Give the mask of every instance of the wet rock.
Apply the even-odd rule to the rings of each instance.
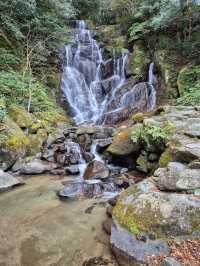
[[[19,172],[22,174],[30,175],[46,173],[51,171],[52,170],[57,168],[57,165],[55,164],[46,162],[38,159],[30,158],[26,158],[26,159],[19,161],[13,166],[12,170],[15,172]]]
[[[90,162],[94,160],[95,157],[94,154],[93,154],[89,152],[84,152],[83,154],[83,158],[84,158],[86,162]]]
[[[45,149],[42,151],[41,158],[44,159],[49,162],[55,162],[54,153],[56,152],[52,149]]]
[[[66,163],[67,158],[65,154],[55,153],[55,156],[54,156],[56,163],[58,163],[60,165],[64,166]]]
[[[84,174],[84,179],[107,179],[109,176],[109,170],[105,165],[104,163],[103,163],[95,160],[90,163],[89,164]]]
[[[93,127],[87,126],[88,127],[82,126],[84,127],[79,127],[76,132],[77,135],[82,135],[87,134],[91,135],[96,133],[100,130],[99,129],[98,127],[94,127],[93,125]]]
[[[68,184],[63,190],[58,193],[59,197],[64,200],[70,199],[71,198],[75,198],[79,197],[83,195],[83,191],[82,187],[83,189],[82,183],[71,183],[73,184]]]
[[[165,258],[161,264],[161,266],[184,266],[182,264],[173,258],[169,257]]]
[[[65,168],[66,173],[73,175],[78,175],[80,172],[79,167],[75,165],[70,166]]]
[[[152,240],[146,237],[146,241],[144,241],[138,240],[136,236],[135,236],[129,232],[115,221],[114,222],[111,231],[111,237],[110,241],[111,243],[111,247],[120,266],[124,266],[128,265],[133,266],[138,265],[142,265],[147,261],[148,257],[153,256],[158,256],[162,254],[169,255],[170,250],[166,242],[161,240]]]
[[[7,173],[2,170],[0,170],[0,192],[8,190],[16,186],[20,185],[24,184],[16,178],[11,175],[12,174]]]
[[[50,171],[50,174],[60,176],[64,176],[65,174],[65,170],[63,169],[61,169],[57,168],[59,169],[54,169]]]
[[[108,201],[108,202],[112,207],[116,206],[117,202],[119,196],[117,196],[113,198]]]
[[[112,138],[109,138],[105,139],[99,139],[97,142],[96,151],[99,153],[103,153],[108,147],[108,146],[112,144],[112,140],[113,140]]]
[[[106,208],[106,213],[108,217],[112,218],[113,207],[111,205]]]
[[[159,158],[158,154],[154,153],[150,153],[148,156],[148,160],[151,162],[157,161]]]

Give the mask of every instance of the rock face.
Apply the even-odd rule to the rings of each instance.
[[[109,169],[103,164],[105,163],[103,163],[95,160],[90,163],[89,164],[84,174],[84,179],[107,179],[109,176]]]
[[[3,172],[5,171],[0,170],[0,192],[8,190],[18,185],[22,184],[22,182],[21,182],[17,179],[11,175],[7,173]]]

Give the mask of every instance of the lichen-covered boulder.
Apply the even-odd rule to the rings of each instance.
[[[200,209],[200,199],[192,194],[170,193],[160,191],[151,178],[129,188],[125,191],[121,193],[116,206],[113,211],[113,217],[119,227],[119,230],[125,230],[125,235],[127,232],[132,235],[132,245],[127,248],[127,244],[125,242],[122,233],[120,242],[111,233],[111,243],[114,247],[113,249],[116,254],[121,254],[125,253],[128,257],[134,259],[136,264],[129,264],[132,265],[141,265],[144,263],[148,256],[154,255],[165,254],[169,251],[167,248],[167,244],[170,239],[182,236],[188,237],[189,238],[200,232],[200,225],[199,221]],[[155,250],[153,249],[144,249],[150,240],[159,241],[157,252],[154,254]],[[154,243],[149,244],[151,248],[155,248]],[[135,249],[133,253],[133,248],[136,244],[138,249]],[[115,248],[115,247],[117,247],[117,252]]]
[[[24,156],[26,152],[26,146],[25,144],[26,140],[26,136],[19,126],[9,117],[7,115],[4,120],[4,122],[1,126],[0,139],[0,169],[5,170],[6,170],[12,166],[17,160],[18,159]]]
[[[33,123],[33,119],[32,115],[25,110],[26,109],[20,106],[12,105],[11,105],[8,110],[8,113],[9,115],[17,125],[21,128],[27,128],[31,127]]]

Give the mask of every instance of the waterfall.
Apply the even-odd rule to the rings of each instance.
[[[105,122],[107,114],[123,111],[128,105],[132,106],[134,104],[127,98],[136,98],[135,102],[137,102],[138,97],[132,95],[129,91],[120,96],[121,89],[126,82],[125,70],[128,57],[128,52],[123,52],[121,56],[117,55],[116,50],[113,48],[113,58],[104,61],[104,57],[103,50],[94,38],[92,31],[88,30],[84,21],[76,21],[76,27],[75,31],[74,42],[65,47],[65,53],[64,68],[61,86],[61,88],[68,102],[71,114],[77,125],[78,124],[93,124]],[[147,110],[155,107],[156,94],[153,85],[153,70],[154,64],[152,63],[149,68],[149,79],[143,93],[146,93],[146,98],[148,102]],[[131,91],[133,92],[134,87]]]

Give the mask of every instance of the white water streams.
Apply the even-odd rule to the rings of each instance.
[[[131,90],[125,91],[121,94],[120,90],[126,82],[126,77],[125,70],[128,57],[128,52],[124,52],[121,57],[117,57],[115,49],[113,49],[113,58],[104,61],[103,56],[103,50],[92,36],[92,32],[87,29],[84,21],[77,21],[75,39],[73,44],[66,46],[65,51],[65,64],[61,88],[68,102],[72,116],[77,124],[88,123],[92,124],[105,122],[108,115],[117,113],[126,109],[130,106],[130,108],[140,105],[140,100],[145,98],[147,109],[154,109],[156,102],[156,93],[153,84],[153,70],[154,64],[152,63],[149,68],[149,78],[148,82],[135,85]]]

